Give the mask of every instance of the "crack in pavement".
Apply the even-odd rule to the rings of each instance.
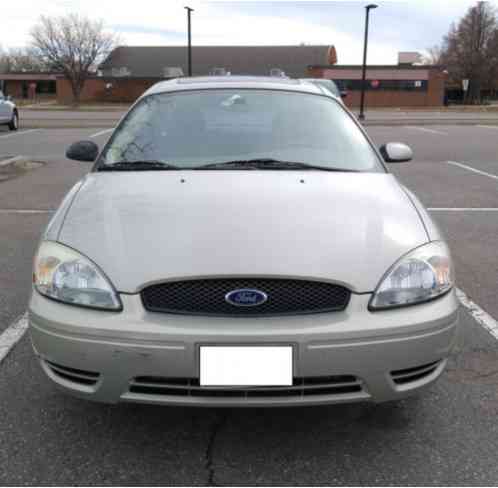
[[[228,418],[228,413],[224,412],[217,416],[218,417],[213,424],[209,438],[206,450],[205,459],[205,467],[208,473],[208,477],[207,486],[218,486],[215,482],[215,469],[213,465],[213,452],[215,445],[216,440],[219,433],[226,423]]]

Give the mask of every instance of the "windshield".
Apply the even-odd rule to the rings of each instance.
[[[133,108],[119,127],[106,147],[99,162],[99,166],[143,162],[165,163],[176,169],[188,169],[218,163],[266,159],[355,171],[384,171],[375,152],[357,125],[337,102],[322,96],[284,91],[235,89],[220,89],[158,94],[145,97]],[[231,164],[230,169],[238,169]]]

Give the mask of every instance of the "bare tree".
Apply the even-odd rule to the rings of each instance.
[[[425,65],[441,65],[442,61],[443,52],[441,46],[436,45],[426,49],[426,52],[422,56],[422,63]]]
[[[484,66],[483,86],[489,90],[490,94],[496,97],[496,93],[498,88],[498,29],[497,27],[487,43],[485,56],[486,62]]]
[[[492,46],[496,39],[497,24],[495,10],[488,2],[480,1],[474,6],[469,8],[466,14],[457,25],[453,24],[443,42],[442,51],[442,60],[448,69],[452,80],[461,82],[462,79],[470,79],[469,88],[466,95],[466,103],[479,103],[481,91],[488,75],[490,61],[489,57]]]
[[[51,66],[56,70],[61,71],[71,84],[74,104],[78,104],[82,90],[92,68],[96,66],[113,48],[117,42],[116,35],[105,32],[101,21],[96,21],[74,14],[62,17],[41,17],[39,23],[31,30],[32,45],[43,61]]]
[[[4,73],[7,72],[7,58],[6,54],[3,49],[1,45],[0,46],[0,73]]]

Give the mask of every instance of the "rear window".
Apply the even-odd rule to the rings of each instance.
[[[122,122],[103,152],[100,164],[109,164],[148,160],[160,161],[186,168],[227,161],[261,158],[269,158],[357,171],[384,171],[375,152],[361,131],[339,103],[324,96],[292,92],[269,90],[255,90],[215,89],[150,95],[139,101]]]

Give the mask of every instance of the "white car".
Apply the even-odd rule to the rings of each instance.
[[[410,160],[412,151],[401,143],[387,144],[378,151],[355,119],[335,97],[308,83],[282,78],[185,78],[157,84],[145,93],[122,120],[99,156],[94,141],[75,142],[67,151],[68,158],[95,162],[91,172],[69,192],[44,232],[35,258],[33,291],[29,311],[32,344],[44,371],[59,388],[79,397],[106,402],[146,402],[175,405],[274,406],[396,400],[427,387],[441,375],[457,338],[458,312],[451,257],[441,234],[420,202],[390,174],[384,163]]]
[[[340,90],[336,82],[330,79],[322,78],[306,78],[301,80],[312,83],[329,91],[333,95],[337,97],[337,99],[344,103],[344,99],[348,96],[347,90]]]
[[[0,125],[7,125],[10,130],[17,130],[19,127],[19,115],[18,110],[15,104],[12,100],[10,96],[5,96],[1,90],[0,93]]]

